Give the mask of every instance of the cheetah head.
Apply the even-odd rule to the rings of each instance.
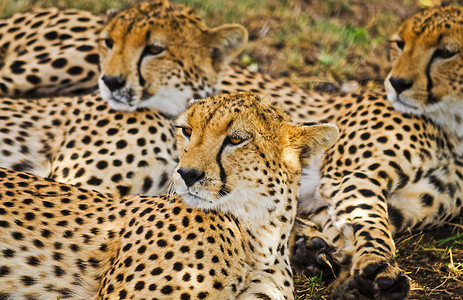
[[[385,82],[388,98],[393,104],[396,109],[402,112],[428,116],[439,123],[448,124],[452,122],[462,122],[463,114],[463,8],[455,7],[445,7],[432,9],[419,13],[405,20],[391,39],[390,56],[393,63],[393,67]]]
[[[261,100],[259,96],[249,93],[236,93],[228,95],[220,95],[195,102],[187,111],[180,115],[177,121],[178,144],[180,156],[179,164],[174,172],[174,182],[176,191],[188,205],[206,210],[211,209],[229,213],[241,218],[247,215],[258,216],[260,212],[271,211],[286,193],[297,195],[299,179],[302,165],[307,165],[312,158],[333,145],[338,136],[337,126],[326,124],[308,126],[291,124],[288,117],[277,103],[268,96]],[[263,196],[271,197],[270,201],[262,201]]]
[[[171,4],[166,0],[155,1],[142,3],[135,7],[121,12],[112,18],[100,34],[99,43],[101,74],[98,81],[101,94],[109,103],[113,109],[131,111],[145,107],[157,109],[171,115],[175,115],[184,110],[188,99],[205,97],[216,93],[223,72],[233,58],[242,48],[247,40],[247,32],[241,25],[224,25],[212,29],[207,27],[202,19],[189,8],[178,4]]]

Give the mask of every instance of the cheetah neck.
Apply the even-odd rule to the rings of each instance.
[[[448,135],[453,144],[454,148],[460,155],[463,154],[463,103],[462,99],[444,99],[441,103],[435,104],[432,109],[429,109],[428,112],[425,112],[425,115],[436,122]]]
[[[314,211],[321,206],[325,205],[322,199],[317,190],[320,180],[320,168],[323,160],[322,155],[318,155],[312,160],[310,164],[302,169],[300,183],[300,188],[298,200],[298,212],[305,214],[309,214],[309,213]]]
[[[297,198],[292,196],[290,197],[279,197],[280,202],[278,206],[268,209],[262,219],[246,220],[239,220],[242,227],[243,236],[246,237],[244,243],[248,256],[255,264],[268,267],[274,264],[275,260],[282,259],[287,257],[289,235],[293,225],[296,213],[297,205]],[[273,196],[271,201],[277,200]]]

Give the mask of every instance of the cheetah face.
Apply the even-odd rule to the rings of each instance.
[[[451,120],[460,119],[463,113],[463,24],[463,9],[455,7],[448,7],[428,10],[411,17],[402,24],[397,33],[392,36],[390,56],[393,63],[393,67],[385,82],[388,98],[397,110],[405,113],[424,114],[441,123],[447,123]]]
[[[221,95],[196,102],[177,119],[178,137],[178,145],[181,155],[179,163],[174,173],[174,182],[176,191],[188,205],[204,209],[212,209],[237,215],[253,212],[258,215],[261,211],[270,211],[276,204],[273,200],[268,203],[254,202],[253,199],[261,199],[262,195],[274,197],[276,202],[283,201],[277,197],[285,193],[288,183],[295,182],[294,177],[300,175],[302,165],[307,164],[310,159],[332,145],[337,138],[337,128],[333,125],[298,126],[288,123],[286,115],[276,103],[266,99],[262,100],[254,94],[236,93],[229,95]],[[303,143],[298,139],[304,138]]]
[[[181,5],[171,4],[167,1],[156,1],[151,3],[143,3],[131,9],[123,11],[111,19],[100,35],[99,42],[101,73],[98,81],[101,95],[116,110],[132,111],[144,107],[157,109],[168,114],[175,115],[184,110],[188,99],[205,97],[216,93],[221,75],[230,61],[241,49],[247,39],[247,31],[241,25],[224,25],[210,30],[200,18],[189,9]]]

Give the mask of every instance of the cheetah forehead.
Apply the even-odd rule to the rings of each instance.
[[[144,2],[130,9],[125,10],[117,14],[108,24],[103,32],[113,32],[125,35],[142,33],[142,39],[149,39],[150,35],[156,35],[156,32],[163,32],[171,35],[163,38],[169,40],[173,43],[181,43],[183,37],[184,39],[193,40],[200,35],[202,31],[207,30],[207,26],[203,20],[190,8],[183,5],[167,2],[169,1],[159,0],[161,1]]]
[[[404,22],[405,27],[401,27],[403,31],[408,25],[415,35],[419,36],[424,35],[445,34],[446,32],[449,34],[455,30],[459,31],[463,30],[463,8],[450,6],[443,8],[438,8],[426,10],[411,17]]]
[[[222,124],[227,127],[232,125],[251,127],[250,129],[257,130],[261,127],[265,127],[267,132],[269,127],[289,121],[289,117],[283,110],[279,104],[269,97],[261,97],[255,94],[246,92],[241,92],[232,94],[220,95],[193,102],[188,110],[177,118],[177,124],[182,125],[192,122],[197,126],[202,127],[208,124],[215,126]]]

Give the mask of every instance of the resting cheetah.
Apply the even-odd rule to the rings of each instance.
[[[404,299],[409,288],[405,277],[393,261],[395,246],[391,236],[397,233],[429,227],[436,227],[462,213],[463,146],[462,142],[463,90],[458,87],[458,78],[463,77],[461,48],[463,24],[463,8],[448,7],[428,10],[411,17],[404,22],[393,37],[393,68],[386,80],[387,95],[367,93],[330,98],[319,111],[311,108],[313,120],[333,122],[340,127],[340,138],[321,160],[320,168],[310,168],[307,177],[320,183],[306,186],[303,174],[300,199],[308,198],[312,201],[301,201],[301,208],[311,215],[311,219],[321,225],[323,232],[342,254],[350,258],[351,263],[344,281],[338,280],[340,285],[333,298],[358,299],[366,296],[382,299]]]
[[[115,299],[242,299],[293,299],[292,273],[288,257],[288,238],[296,213],[301,167],[333,144],[338,135],[337,127],[328,124],[308,126],[291,124],[282,109],[270,97],[263,100],[253,94],[237,93],[198,101],[179,117],[177,124],[181,157],[174,173],[175,184],[183,199],[176,195],[167,195],[159,197],[129,196],[121,198],[60,183],[28,174],[4,169],[0,170],[1,197],[0,220],[0,295],[2,299]]]
[[[230,62],[241,50],[247,40],[247,32],[240,24],[224,25],[214,28],[208,28],[202,19],[189,8],[182,5],[172,4],[165,0],[158,0],[142,3],[130,9],[125,10],[112,17],[103,28],[105,17],[92,15],[88,12],[70,9],[66,10],[49,9],[41,10],[28,14],[18,14],[0,24],[0,49],[4,49],[3,59],[5,67],[0,69],[0,88],[3,96],[31,95],[35,96],[63,94],[96,87],[97,64],[101,60],[101,72],[99,76],[100,93],[114,109],[132,111],[141,107],[155,108],[165,113],[175,115],[184,109],[188,99],[205,97],[217,93],[222,74]]]
[[[117,113],[102,103],[99,95],[94,94],[76,98],[54,98],[37,100],[3,99],[0,107],[5,113],[0,119],[2,126],[0,144],[0,166],[31,172],[37,175],[50,177],[58,181],[88,187],[104,192],[116,192],[121,195],[142,193],[149,195],[158,195],[166,192],[170,179],[171,171],[175,165],[176,151],[173,136],[173,122],[170,117],[158,112],[132,112],[128,114]],[[141,32],[134,30],[123,36],[117,34],[129,27],[128,20],[137,20],[135,24],[161,24],[150,31],[141,25],[143,30],[153,36],[174,34],[179,41],[191,39],[190,31],[195,32],[195,26],[199,27],[196,32],[203,31],[204,42],[211,46],[213,42],[228,41],[223,48],[215,47],[214,64],[204,64],[196,51],[193,57],[189,54],[193,48],[181,47],[174,43],[160,57],[144,54],[143,58],[147,68],[156,61],[161,61],[160,71],[165,69],[173,62],[168,58],[176,55],[175,64],[182,67],[178,74],[188,74],[184,83],[176,76],[171,76],[162,72],[153,77],[167,84],[160,89],[166,90],[170,84],[180,91],[185,87],[196,87],[196,80],[203,75],[195,71],[202,70],[210,75],[212,87],[219,76],[214,69],[222,69],[246,40],[245,29],[236,25],[228,25],[208,30],[199,17],[186,7],[179,5],[173,6],[166,1],[160,0],[142,4],[121,13],[112,19],[102,34],[105,38],[101,40],[102,62],[103,70],[111,68],[120,69],[124,66],[135,69],[137,65],[121,63],[124,56],[117,56],[120,52],[106,49],[108,43],[115,49],[120,48],[125,39],[137,40]],[[158,103],[171,108],[159,107],[163,112],[176,113],[183,107],[178,102],[166,100]],[[65,23],[72,28],[80,24],[75,20],[64,22],[67,18],[63,9],[62,14],[52,18],[59,24]],[[59,74],[53,65],[49,71],[42,69],[43,74]],[[43,49],[38,55],[46,54],[52,57],[56,52]],[[60,33],[60,27],[49,24],[49,30]],[[87,44],[89,56],[98,46]],[[166,27],[164,24],[178,23],[179,29]],[[186,104],[188,94],[181,96],[174,94]],[[268,77],[262,77],[261,87],[268,81]],[[65,58],[58,55],[55,59],[60,61]],[[151,77],[144,76],[145,80],[154,81]],[[86,68],[86,62],[81,60],[82,67]],[[229,81],[236,76],[230,75]],[[105,73],[102,77],[111,75]],[[191,20],[191,24],[184,21]],[[133,84],[139,83],[136,79]]]

